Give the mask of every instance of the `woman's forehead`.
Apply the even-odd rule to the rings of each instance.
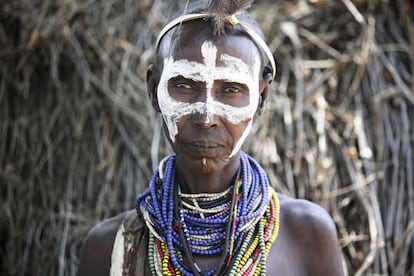
[[[220,64],[220,56],[224,54],[241,59],[246,64],[251,65],[255,63],[258,57],[262,59],[256,45],[247,35],[242,32],[235,32],[218,35],[214,35],[212,27],[208,24],[200,22],[191,22],[175,29],[170,41],[164,41],[169,44],[168,51],[165,51],[164,58],[172,57],[176,60],[185,59],[190,61],[203,62],[203,57],[202,48],[206,41],[209,41],[213,43],[217,49],[216,60],[219,66]]]

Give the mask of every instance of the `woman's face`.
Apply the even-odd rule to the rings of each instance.
[[[170,141],[178,159],[185,161],[193,168],[200,168],[204,171],[213,171],[221,168],[226,165],[229,160],[238,153],[250,130],[252,122],[258,108],[260,95],[259,87],[261,72],[261,61],[259,53],[254,43],[244,35],[229,35],[213,36],[208,28],[200,28],[200,24],[187,24],[188,26],[181,29],[180,37],[163,60],[163,67],[157,89],[158,104],[163,117]]]

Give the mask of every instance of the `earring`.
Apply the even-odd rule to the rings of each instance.
[[[268,65],[264,66],[264,67],[262,75],[263,78],[266,78],[268,74],[272,75],[273,71],[271,67]]]

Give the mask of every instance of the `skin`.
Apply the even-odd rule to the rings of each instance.
[[[232,182],[239,167],[239,150],[231,157],[236,144],[240,141],[251,123],[262,111],[267,99],[271,75],[262,76],[261,71],[251,73],[259,74],[259,81],[257,95],[257,110],[251,117],[237,124],[230,123],[224,116],[205,112],[194,113],[182,116],[176,123],[178,133],[172,137],[167,134],[177,157],[177,177],[183,191],[189,193],[203,193],[224,191]],[[309,201],[293,199],[279,194],[280,208],[280,225],[279,236],[271,248],[267,261],[267,275],[343,275],[340,251],[334,223],[325,210]],[[252,66],[259,53],[254,43],[245,35],[237,33],[213,37],[211,27],[200,21],[195,21],[184,24],[180,31],[180,40],[172,43],[170,49],[164,50],[162,58],[171,56],[176,60],[185,60],[203,63],[200,48],[205,41],[210,41],[217,46],[217,57],[224,53],[241,59],[244,63]],[[96,225],[90,232],[85,241],[77,275],[109,275],[111,254],[116,232],[125,215],[125,213]],[[188,102],[206,101],[207,95],[206,83],[180,78],[168,82],[170,96]],[[224,93],[223,87],[236,87],[241,83],[228,85],[225,80],[215,80],[212,85],[212,96],[216,99],[225,99],[235,106],[244,106],[249,103],[249,93],[233,93],[229,96]],[[150,66],[147,73],[148,92],[153,106],[160,113],[157,89],[162,75],[162,64]],[[218,263],[218,257],[205,257],[195,256],[195,260],[201,268],[208,268]],[[188,94],[181,89],[191,87],[193,100],[184,99]],[[148,266],[142,275],[150,275]],[[222,65],[218,58],[217,65]],[[205,157],[206,164],[202,164]]]

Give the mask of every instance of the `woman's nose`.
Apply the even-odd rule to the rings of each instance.
[[[215,127],[218,125],[218,121],[217,116],[207,111],[207,112],[193,114],[193,122],[196,127],[205,128],[210,128]]]

